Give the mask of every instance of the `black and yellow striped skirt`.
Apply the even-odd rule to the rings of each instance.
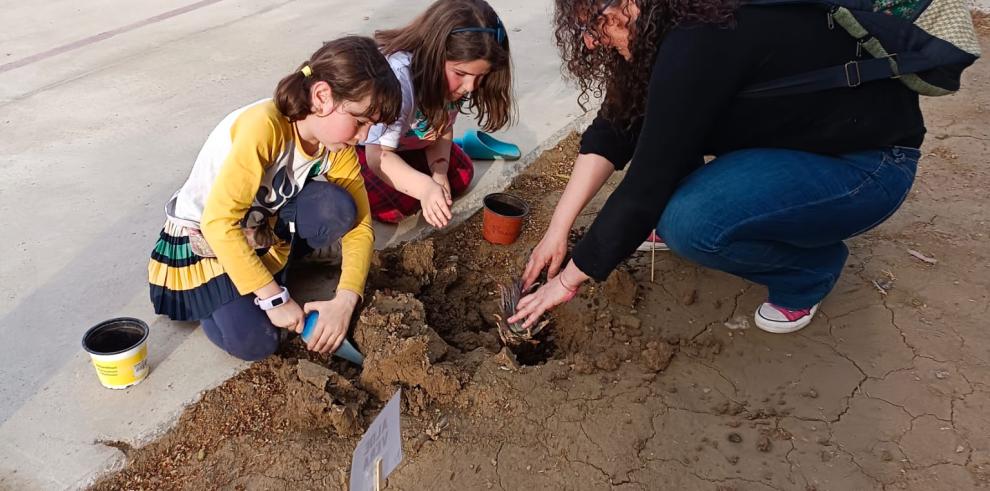
[[[219,307],[241,296],[219,261],[213,257],[202,257],[195,254],[190,246],[188,233],[185,227],[166,221],[152,252],[148,267],[150,290],[150,298],[156,313],[181,321],[194,321],[209,317]],[[258,250],[259,255],[269,270],[281,270],[284,265],[278,261],[275,254],[268,254],[269,250]]]

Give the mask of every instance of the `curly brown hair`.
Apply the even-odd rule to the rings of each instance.
[[[649,78],[657,51],[666,34],[679,25],[692,23],[725,24],[732,23],[739,0],[555,0],[555,38],[563,59],[565,70],[577,83],[580,90],[578,101],[583,109],[591,98],[599,99],[603,97],[602,114],[615,124],[631,128],[642,117],[646,101]],[[631,60],[627,61],[614,50],[601,47],[591,50],[585,47],[583,38],[586,34],[592,36],[600,47],[603,36],[599,29],[585,29],[588,25],[599,21],[590,17],[603,11],[606,6],[617,5],[628,15],[632,3],[641,11],[633,26],[628,26],[630,33],[629,45]]]

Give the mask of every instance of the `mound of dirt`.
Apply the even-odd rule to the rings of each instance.
[[[384,251],[376,251],[369,274],[369,283],[378,289],[386,289],[418,294],[422,291],[424,286],[431,284],[437,272],[434,262],[434,247],[432,239],[427,239],[422,241],[410,242],[395,248],[391,248]]]
[[[629,273],[621,269],[616,269],[609,277],[602,286],[602,291],[607,299],[615,304],[627,307],[633,307],[636,301],[638,286],[636,282]]]
[[[452,349],[436,332],[427,325],[423,304],[410,293],[391,293],[377,292],[371,298],[361,315],[356,327],[354,337],[359,348],[365,355],[364,369],[360,376],[360,385],[381,401],[389,399],[398,387],[406,388],[407,399],[413,412],[419,412],[425,403],[432,402],[443,404],[450,403],[462,385],[462,380],[467,377],[454,363],[444,361]]]
[[[567,357],[573,359],[579,373],[589,374],[599,370],[608,372],[617,370],[623,363],[637,362],[650,371],[657,372],[664,370],[676,352],[676,347],[660,339],[646,339],[641,328],[642,322],[634,309],[638,287],[635,281],[628,272],[618,269],[601,286],[590,288],[581,296],[554,311],[552,328],[558,349]],[[605,295],[598,295],[597,289]]]
[[[367,393],[357,388],[348,380],[339,374],[323,366],[308,360],[299,360],[292,371],[288,365],[283,365],[278,372],[285,384],[288,394],[283,417],[287,419],[290,426],[301,429],[334,429],[339,435],[350,436],[360,435],[366,425],[361,413],[366,409],[369,398]],[[294,378],[288,372],[294,372]]]

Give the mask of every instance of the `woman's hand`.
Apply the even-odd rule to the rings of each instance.
[[[359,299],[356,293],[346,290],[340,290],[334,298],[328,301],[317,301],[306,303],[304,309],[307,314],[314,311],[319,313],[316,324],[307,344],[307,349],[321,353],[331,353],[337,350],[346,337],[351,317]]]
[[[553,308],[574,298],[578,292],[580,286],[588,277],[575,266],[572,260],[561,273],[553,277],[544,285],[532,294],[525,297],[518,302],[515,315],[508,319],[509,324],[524,320],[523,327],[532,327],[544,313]]]
[[[552,278],[557,276],[562,265],[567,251],[567,230],[562,233],[551,228],[546,233],[531,253],[522,277],[523,283],[523,291],[528,290],[543,270],[549,266],[547,270],[547,277]]]
[[[442,228],[446,226],[452,217],[450,207],[453,203],[449,196],[449,192],[440,184],[432,180],[430,186],[424,194],[420,201],[424,217],[429,224],[437,228]]]
[[[298,304],[291,297],[286,303],[265,312],[274,326],[298,333],[302,332],[305,321],[304,313]]]
[[[522,279],[526,288],[533,284],[542,270],[548,266],[548,278],[556,277],[566,254],[568,235],[581,211],[615,171],[615,167],[604,157],[594,154],[579,154],[564,192],[556,206],[549,226],[542,240],[533,251],[527,264]],[[575,267],[576,274],[566,276],[567,279],[578,280],[580,271]]]

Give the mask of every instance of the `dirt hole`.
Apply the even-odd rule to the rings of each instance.
[[[534,337],[535,343],[522,343],[514,347],[509,347],[515,356],[519,364],[523,366],[536,366],[543,365],[548,361],[554,358],[557,352],[557,346],[554,338],[545,330]]]

